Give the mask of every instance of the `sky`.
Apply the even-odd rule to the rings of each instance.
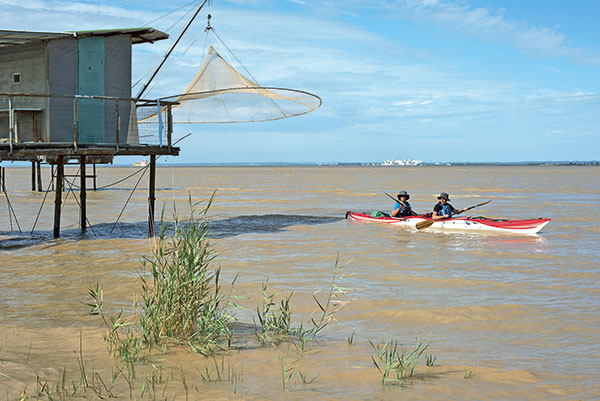
[[[414,159],[430,162],[491,162],[600,160],[600,28],[600,1],[527,0],[213,0],[205,7],[182,40],[156,85],[143,97],[154,98],[180,94],[194,76],[202,61],[207,12],[212,15],[211,24],[259,84],[305,90],[322,97],[322,107],[306,115],[272,122],[231,124],[175,125],[174,138],[192,134],[181,142],[181,156],[166,158],[168,163],[379,162],[389,159]],[[65,31],[151,26],[170,33],[171,40],[133,46],[133,81],[146,77],[178,35],[194,2],[175,0],[122,1],[0,0],[0,30]]]

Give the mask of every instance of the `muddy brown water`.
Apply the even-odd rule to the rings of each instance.
[[[143,376],[159,372],[171,380],[157,391],[156,398],[186,399],[182,375],[186,377],[188,399],[392,399],[535,400],[600,399],[600,378],[600,169],[596,167],[522,166],[458,167],[158,167],[157,172],[157,209],[170,216],[174,204],[181,214],[187,213],[187,197],[204,201],[217,189],[211,212],[213,242],[225,283],[239,274],[235,287],[244,308],[235,312],[239,320],[236,348],[215,358],[240,376],[234,382],[206,383],[201,379],[206,367],[214,366],[213,359],[191,354],[187,348],[171,348],[148,365],[139,365],[131,397],[141,398]],[[78,208],[71,192],[64,205],[61,240],[52,240],[53,193],[49,194],[33,235],[29,234],[45,194],[30,192],[30,169],[7,167],[7,191],[24,234],[9,219],[6,197],[0,198],[0,398],[16,399],[26,387],[26,395],[33,395],[37,377],[56,383],[66,368],[68,380],[79,382],[78,356],[81,348],[86,367],[109,381],[116,365],[107,355],[98,319],[86,315],[87,289],[96,282],[102,286],[107,309],[131,311],[132,296],[138,289],[137,272],[142,256],[150,254],[152,244],[147,235],[147,176],[141,182],[119,224],[111,228],[135,183],[136,177],[110,188],[88,193],[88,216],[93,229],[81,236],[78,227]],[[312,384],[304,384],[297,373],[288,384],[288,391],[282,391],[281,366],[290,345],[261,347],[253,340],[252,325],[262,281],[268,278],[272,291],[293,292],[294,322],[307,321],[316,307],[311,297],[316,290],[328,291],[337,252],[348,276],[339,284],[354,290],[344,298],[349,301],[317,340],[309,342],[302,356],[291,348],[289,361],[298,361],[299,369],[308,379],[318,376]],[[465,207],[493,198],[493,203],[471,211],[471,215],[510,218],[551,217],[552,221],[539,235],[525,236],[473,233],[424,231],[344,220],[345,211],[391,210],[392,203],[382,192],[409,191],[414,209],[430,210],[439,191],[449,192],[455,207]],[[437,356],[433,368],[421,361],[413,379],[400,386],[381,387],[379,374],[373,366],[370,342],[395,339],[404,347],[410,347],[418,336],[432,342],[427,353]],[[135,171],[133,167],[98,167],[98,186],[111,183]],[[112,390],[125,399],[131,394],[121,379]],[[48,184],[48,169],[44,170],[44,185]],[[354,344],[347,342],[354,332]]]

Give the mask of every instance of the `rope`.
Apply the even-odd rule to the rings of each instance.
[[[147,167],[143,167],[128,176],[127,176],[115,182],[99,187],[96,188],[99,189],[105,189],[111,187],[120,183],[130,178],[139,173]],[[73,187],[74,187],[78,189],[81,187],[73,183]]]
[[[203,34],[200,34],[199,36],[195,38],[181,54],[171,63],[169,67],[160,74],[155,80],[153,85],[147,89],[146,94],[151,93],[152,90],[160,83],[161,79],[175,67],[177,63],[187,52],[196,42]]]
[[[231,50],[217,32],[212,28],[208,31],[212,31],[215,36],[236,61],[252,79],[253,82],[259,86],[261,86],[259,82],[256,79],[244,65]],[[278,109],[283,117],[284,118],[288,117],[287,113],[277,103],[274,99],[268,98],[273,105]]]
[[[64,201],[62,202],[61,209],[61,214],[64,209],[67,200],[69,195],[72,191],[72,186],[70,185],[65,197]],[[63,173],[63,181],[65,181],[70,184],[66,177],[65,177]],[[76,177],[78,175],[80,171],[80,166],[75,174]],[[74,194],[73,196],[76,198]]]
[[[125,203],[117,219],[113,225],[109,234],[112,234],[113,231],[121,217],[130,200],[138,186],[141,180],[144,176],[146,171],[150,166],[150,164],[142,168],[144,169],[144,173],[142,174],[141,175]]]
[[[86,221],[91,230],[95,237],[97,235],[91,223],[87,217],[86,215]],[[71,183],[65,176],[65,180],[69,185],[69,191],[72,191],[72,186],[73,188],[74,183]],[[73,196],[80,209],[81,209],[81,204],[75,195],[74,193]]]
[[[122,209],[109,234],[112,234],[113,231],[121,217],[130,200],[138,186],[145,173],[147,170],[151,165],[149,164],[146,166],[139,170],[143,170],[143,172],[130,194]],[[191,135],[191,133],[190,133],[175,141],[173,144],[173,146]],[[162,155],[160,155],[156,157],[155,162],[159,159]],[[152,220],[150,221],[154,221],[154,215],[150,216]]]
[[[200,2],[197,0],[195,0],[191,2],[184,5],[179,8],[174,10],[159,17],[142,25],[143,26],[149,26],[155,22],[172,14],[192,4]]]
[[[150,26],[155,22],[172,14],[177,12],[186,7],[199,2],[198,0],[195,0],[191,2],[184,5],[177,9],[163,15],[147,23],[143,24],[143,26]],[[132,89],[136,87],[139,83],[154,71],[159,64],[160,64],[160,60],[155,63],[153,67],[146,72],[132,85]],[[188,10],[184,15],[168,28],[164,31],[167,33],[196,7],[195,6]]]
[[[34,231],[39,218],[46,199],[48,194],[50,190],[50,187],[53,183],[53,179],[50,179],[46,190],[41,204],[40,209],[39,209],[35,220],[30,233],[32,235]],[[54,175],[54,170],[52,173],[53,177]]]
[[[22,232],[18,219],[10,201],[9,197],[7,192],[4,192],[5,196],[6,197],[9,210],[9,216],[10,220],[11,230],[11,232],[13,228],[12,223],[11,211],[16,223],[20,233],[21,232]]]

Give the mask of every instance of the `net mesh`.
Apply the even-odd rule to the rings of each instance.
[[[271,87],[263,87],[242,75],[230,65],[210,46],[206,56],[195,77],[182,94],[162,98],[161,101],[176,102],[172,109],[174,123],[230,123],[264,121],[275,120],[305,114],[318,108],[321,104],[321,99],[317,96],[308,92],[291,89]],[[156,114],[145,119],[157,119]]]

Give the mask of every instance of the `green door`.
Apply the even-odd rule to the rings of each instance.
[[[104,96],[104,37],[97,36],[78,40],[78,83],[77,94],[82,95]],[[103,143],[105,126],[104,124],[105,112],[104,101],[99,99],[79,99],[78,122],[78,142],[83,143]]]

